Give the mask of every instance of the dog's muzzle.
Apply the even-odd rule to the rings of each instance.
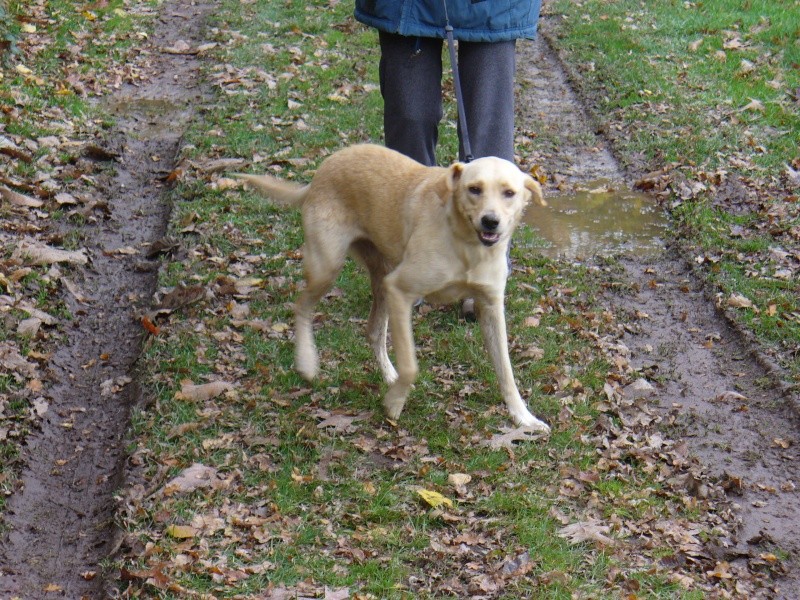
[[[498,242],[501,236],[499,232],[497,231],[501,221],[493,213],[489,213],[481,217],[479,233],[478,234],[480,241],[486,246],[491,246]]]

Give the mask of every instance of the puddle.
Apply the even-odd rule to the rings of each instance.
[[[181,110],[188,110],[187,106],[180,106],[174,101],[164,98],[142,98],[130,96],[122,96],[122,97],[109,99],[105,104],[110,113],[117,115],[128,115],[134,113],[143,114],[149,116],[154,116]]]
[[[541,209],[529,210],[523,220],[543,242],[543,247],[539,248],[542,254],[551,258],[573,258],[615,254],[620,252],[633,253],[640,256],[652,256],[661,251],[669,234],[669,223],[666,217],[649,196],[626,188],[618,188],[610,181],[600,180],[580,185],[571,193],[547,194],[546,198],[549,207]]]

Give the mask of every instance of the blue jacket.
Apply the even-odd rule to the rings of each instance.
[[[467,41],[492,42],[535,37],[542,0],[446,0],[448,17],[456,39]],[[443,0],[356,0],[355,16],[358,21],[382,31],[406,36],[444,38],[446,21]]]

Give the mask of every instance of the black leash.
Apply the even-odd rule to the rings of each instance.
[[[463,146],[465,157],[465,162],[471,162],[473,159],[467,126],[460,80],[452,26],[450,24],[447,9],[447,4],[446,0],[442,0],[445,16],[445,31],[448,45],[457,103],[457,109],[459,122],[461,133],[461,141]]]

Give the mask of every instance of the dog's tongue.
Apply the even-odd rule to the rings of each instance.
[[[495,233],[481,232],[479,236],[482,242],[486,245],[492,245],[497,242],[500,238],[500,234]]]

